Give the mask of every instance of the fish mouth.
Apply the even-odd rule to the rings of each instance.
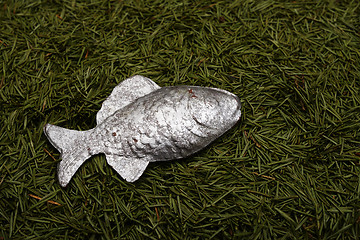
[[[47,123],[43,126],[43,130],[45,134],[46,135],[47,135],[47,131],[49,127],[49,125],[51,124]]]
[[[234,111],[234,118],[238,119],[236,120],[239,121],[241,117],[241,102],[239,97],[233,94],[232,94],[234,99],[236,100],[236,107]]]

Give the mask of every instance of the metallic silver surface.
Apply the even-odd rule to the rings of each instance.
[[[239,119],[241,115],[239,98],[233,94],[220,89],[191,86],[160,87],[148,78],[137,75],[125,80],[116,87],[110,96],[106,99],[97,115],[97,127],[86,131],[75,131],[48,124],[44,125],[44,132],[51,143],[61,154],[62,160],[58,166],[58,177],[61,185],[66,186],[79,167],[92,155],[104,152],[108,163],[126,180],[130,182],[136,181],[143,173],[149,162],[177,159],[186,157],[202,149],[233,126]]]

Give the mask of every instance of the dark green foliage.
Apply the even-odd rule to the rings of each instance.
[[[232,1],[67,1],[0,1],[0,239],[281,239],[360,239],[360,45],[359,2],[338,0],[318,1],[266,1],[254,0]],[[56,164],[60,161],[59,154],[43,136],[42,127],[48,122],[72,129],[85,130],[95,126],[95,116],[105,98],[120,81],[134,74],[141,74],[152,79],[161,86],[184,84],[217,87],[233,92],[241,98],[243,116],[239,124],[207,148],[190,158],[184,160],[150,164],[141,179],[134,183],[127,183],[106,164],[104,154],[93,157],[81,167],[67,188],[61,188],[56,179]]]

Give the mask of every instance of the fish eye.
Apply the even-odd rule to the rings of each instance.
[[[198,105],[200,108],[205,109],[207,108],[212,109],[218,107],[220,104],[218,100],[217,101],[216,96],[193,90],[194,89],[190,89],[189,91],[190,97],[190,102],[192,102],[192,104]]]
[[[204,99],[204,101],[205,107],[214,108],[218,107],[219,106],[219,102],[216,98],[212,97],[208,97],[210,98]]]
[[[214,128],[218,121],[219,113],[219,111],[221,111],[220,105],[217,99],[212,96],[207,94],[208,95],[201,96],[199,95],[195,98],[191,98],[190,103],[191,101],[191,111],[192,117],[198,124],[209,127],[210,128]]]
[[[198,125],[205,126],[209,129],[217,129],[225,127],[234,120],[234,116],[239,112],[239,103],[237,99],[232,95],[216,90],[208,89],[200,91],[197,89],[193,89],[189,95],[189,108],[191,112],[191,116]]]

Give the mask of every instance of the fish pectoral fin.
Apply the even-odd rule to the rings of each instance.
[[[131,158],[117,155],[113,154],[106,154],[106,158],[109,165],[113,167],[121,176],[123,178],[127,181],[129,182],[133,182],[137,180],[142,175],[146,168],[149,162],[149,161],[144,158]]]

